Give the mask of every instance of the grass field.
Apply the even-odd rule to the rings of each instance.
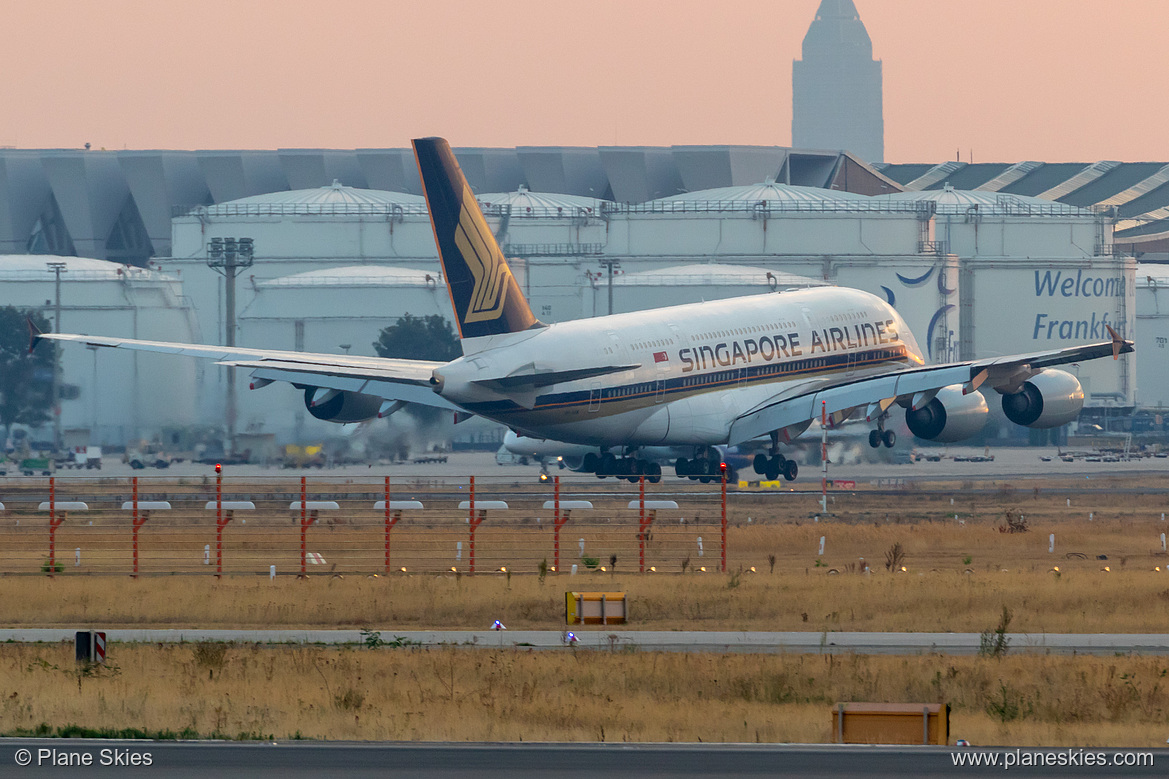
[[[71,725],[234,738],[388,739],[393,740],[826,742],[832,739],[830,707],[838,701],[949,702],[953,707],[950,739],[964,738],[975,744],[1139,746],[1163,745],[1169,702],[1169,659],[1025,656],[998,658],[921,656],[685,655],[672,653],[384,648],[378,650],[204,645],[169,646],[113,646],[107,668],[83,676],[73,664],[70,646],[0,646],[0,732],[52,732]]]
[[[1166,497],[1143,490],[1169,486],[1169,477],[1074,482],[953,484],[885,493],[839,493],[818,522],[811,493],[733,494],[728,513],[728,573],[718,573],[718,512],[709,490],[678,493],[686,510],[659,516],[646,543],[647,574],[637,573],[637,514],[626,507],[628,495],[595,491],[596,513],[574,516],[562,535],[563,571],[537,574],[553,558],[542,492],[525,485],[508,511],[491,517],[478,531],[479,574],[469,576],[456,544],[469,541],[464,516],[452,510],[404,520],[394,528],[394,573],[385,574],[381,521],[366,502],[307,530],[308,546],[331,562],[299,580],[299,527],[282,495],[224,532],[225,577],[216,579],[201,558],[215,531],[205,511],[151,519],[142,532],[143,578],[127,577],[129,518],[117,511],[91,512],[92,525],[70,516],[57,539],[67,571],[52,577],[36,574],[44,558],[48,522],[41,513],[15,510],[0,516],[1,577],[0,627],[371,628],[389,638],[395,629],[487,628],[497,618],[513,629],[561,627],[565,590],[623,590],[629,595],[630,627],[640,629],[982,632],[996,627],[1004,605],[1012,610],[1011,632],[1163,632],[1169,621],[1169,559],[1161,544]],[[0,645],[0,732],[49,732],[72,726],[254,738],[708,741],[830,741],[830,706],[838,701],[949,702],[954,706],[951,735],[977,744],[1147,746],[1163,744],[1169,703],[1169,660],[1157,657],[1071,657],[1008,653],[1006,657],[754,655],[448,649],[113,645],[108,668],[80,675],[66,646]],[[589,571],[579,557],[578,538],[609,571]],[[71,567],[74,547],[83,549],[84,566]],[[123,487],[101,482],[113,503]],[[1006,533],[1008,517],[1027,532]],[[281,574],[272,581],[265,575],[271,563]]]
[[[1155,496],[1124,495],[1107,506],[1105,494],[1076,494],[1071,501],[1096,507],[1068,509],[1067,498],[1028,494],[1024,499],[979,495],[980,505],[955,517],[946,500],[931,494],[885,520],[887,496],[857,497],[849,510],[818,522],[787,512],[768,515],[742,507],[728,531],[728,574],[718,573],[718,528],[708,524],[663,524],[647,542],[646,559],[658,572],[638,574],[635,524],[569,525],[564,535],[562,573],[537,576],[540,562],[551,563],[550,532],[520,518],[480,529],[481,574],[466,576],[465,557],[459,572],[335,576],[313,566],[306,581],[288,575],[298,570],[299,529],[252,521],[230,553],[263,555],[280,548],[281,576],[236,575],[215,579],[206,565],[193,566],[203,575],[141,577],[66,575],[3,576],[6,599],[0,613],[2,626],[365,627],[378,628],[484,628],[497,618],[518,628],[554,628],[562,622],[565,590],[623,590],[629,594],[631,625],[647,629],[983,631],[994,624],[1003,604],[1015,611],[1013,630],[1057,632],[1161,632],[1169,620],[1169,559],[1161,547],[1160,534],[1169,530],[1161,520]],[[318,528],[312,547],[337,560],[342,542],[366,531],[377,549],[377,530]],[[608,569],[615,554],[616,570],[568,572],[568,561],[579,562],[576,538],[585,538],[588,550]],[[1029,532],[1002,533],[1007,512],[1028,522]],[[442,528],[443,545],[453,548],[466,529]],[[405,527],[394,538],[404,548],[423,531]],[[20,554],[11,532],[5,539],[7,555]],[[888,555],[897,544],[904,555],[891,566]],[[41,534],[28,532],[27,543],[42,543]],[[697,537],[705,537],[705,555],[699,556]],[[1055,533],[1055,552],[1049,552],[1049,536]]]
[[[727,570],[757,569],[791,572],[820,567],[883,566],[885,552],[896,542],[905,546],[910,571],[957,571],[1046,570],[1053,567],[1095,571],[1099,554],[1113,570],[1122,564],[1151,570],[1166,563],[1159,536],[1169,528],[1160,518],[1169,507],[1165,496],[1140,490],[1169,485],[1169,479],[1148,477],[1075,482],[943,483],[879,493],[866,490],[832,495],[828,515],[815,522],[816,496],[808,492],[734,492],[728,497]],[[300,514],[288,510],[288,498],[298,498],[297,485],[284,484],[234,485],[232,497],[256,501],[255,512],[240,512],[222,531],[222,570],[231,574],[298,573],[301,566]],[[64,574],[129,574],[133,561],[131,513],[120,509],[125,483],[75,482],[59,489],[59,499],[86,498],[92,510],[71,513],[55,532],[56,561]],[[548,489],[508,482],[481,486],[480,499],[507,496],[510,509],[490,512],[475,534],[478,573],[506,568],[525,576],[555,562],[552,510],[542,508]],[[217,565],[215,516],[188,485],[167,483],[142,489],[144,498],[172,500],[175,510],[155,513],[139,530],[139,560],[142,574],[213,574]],[[390,571],[433,572],[470,569],[471,536],[466,511],[454,509],[450,484],[399,486],[397,496],[423,499],[425,511],[407,511],[392,529]],[[377,485],[319,484],[313,498],[337,499],[341,507],[304,530],[306,550],[321,555],[327,562],[309,572],[386,573],[384,516],[372,509]],[[590,498],[596,509],[575,512],[560,534],[561,567],[565,569],[587,557],[624,574],[638,571],[640,554],[638,512],[627,505],[636,487],[593,484],[566,488],[565,497]],[[658,511],[644,545],[645,566],[672,573],[718,566],[721,529],[718,494],[703,486],[656,485],[646,496],[676,498],[680,509]],[[2,495],[8,510],[0,513],[0,574],[47,571],[49,540],[48,512],[35,511],[35,496]],[[1029,525],[1028,533],[1000,534],[1008,515]],[[1057,535],[1054,555],[1047,552],[1051,533]],[[825,537],[825,554],[819,554],[819,537]]]
[[[3,626],[99,628],[160,626],[218,628],[269,627],[366,627],[379,630],[444,628],[485,629],[497,618],[513,629],[555,629],[563,625],[565,590],[625,590],[630,606],[630,627],[641,629],[980,632],[996,625],[1003,604],[1013,610],[1012,632],[1162,632],[1169,621],[1169,574],[1123,568],[1111,573],[1088,570],[1057,574],[1042,571],[886,573],[829,575],[821,568],[807,571],[749,575],[692,574],[651,576],[594,574],[573,577],[489,576],[313,577],[304,582],[292,579],[181,577],[139,579],[10,577],[4,581]]]

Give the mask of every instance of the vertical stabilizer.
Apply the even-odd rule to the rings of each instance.
[[[512,333],[543,326],[534,316],[511,271],[446,140],[439,138],[414,139],[413,144],[438,250],[461,338],[468,339]]]

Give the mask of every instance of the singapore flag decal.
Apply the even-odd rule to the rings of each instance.
[[[655,352],[653,356],[655,364],[657,363],[668,362],[668,354],[664,351],[659,352]]]

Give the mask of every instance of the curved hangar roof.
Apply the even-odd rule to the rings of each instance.
[[[367,265],[357,265],[303,272],[256,283],[257,289],[274,289],[336,287],[419,287],[434,288],[443,283],[440,274],[426,271],[395,266]]]
[[[819,286],[826,286],[824,282],[808,277],[750,266],[718,264],[689,264],[619,275],[613,278],[613,286],[750,286],[765,289],[770,288],[783,290]]]
[[[386,212],[396,207],[418,209],[424,207],[424,199],[420,196],[407,193],[349,187],[335,181],[331,185],[317,188],[282,191],[256,195],[200,208],[196,210],[211,216],[228,216],[252,213],[323,214],[338,213]]]
[[[105,260],[68,256],[44,255],[0,255],[0,281],[53,281],[47,266],[48,262],[60,262],[66,265],[61,277],[63,282],[85,280],[159,279],[174,280],[171,276],[152,270]]]
[[[772,182],[758,184],[715,188],[673,195],[650,202],[659,203],[684,202],[708,202],[752,204],[765,201],[771,201],[787,203],[821,203],[839,201],[869,201],[868,196],[848,192]]]
[[[1000,213],[1029,212],[1092,215],[1089,210],[1036,197],[977,190],[962,190],[946,187],[938,190],[906,191],[872,196],[873,201],[920,202],[934,202],[939,213],[963,211],[974,206],[985,212]]]
[[[503,206],[510,206],[512,215],[530,214],[535,215],[550,215],[562,213],[576,213],[579,209],[589,213],[599,212],[603,204],[612,204],[612,201],[577,195],[542,193],[535,193],[522,186],[517,190],[509,192],[480,194],[476,196],[481,206],[486,210]]]

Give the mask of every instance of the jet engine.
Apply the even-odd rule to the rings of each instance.
[[[906,422],[911,432],[919,438],[945,443],[959,441],[977,434],[985,425],[989,411],[985,398],[978,391],[963,395],[962,385],[951,385],[941,389],[929,403],[916,410],[910,408],[906,410]]]
[[[306,408],[314,418],[337,423],[362,422],[376,417],[384,400],[379,397],[344,391],[339,391],[313,387],[306,387],[304,397]]]
[[[1081,384],[1073,374],[1059,370],[1047,369],[1040,372],[1024,383],[1019,392],[1002,396],[1002,408],[1008,419],[1016,424],[1032,428],[1054,428],[1075,420],[1079,415],[1084,403],[1084,394]]]

